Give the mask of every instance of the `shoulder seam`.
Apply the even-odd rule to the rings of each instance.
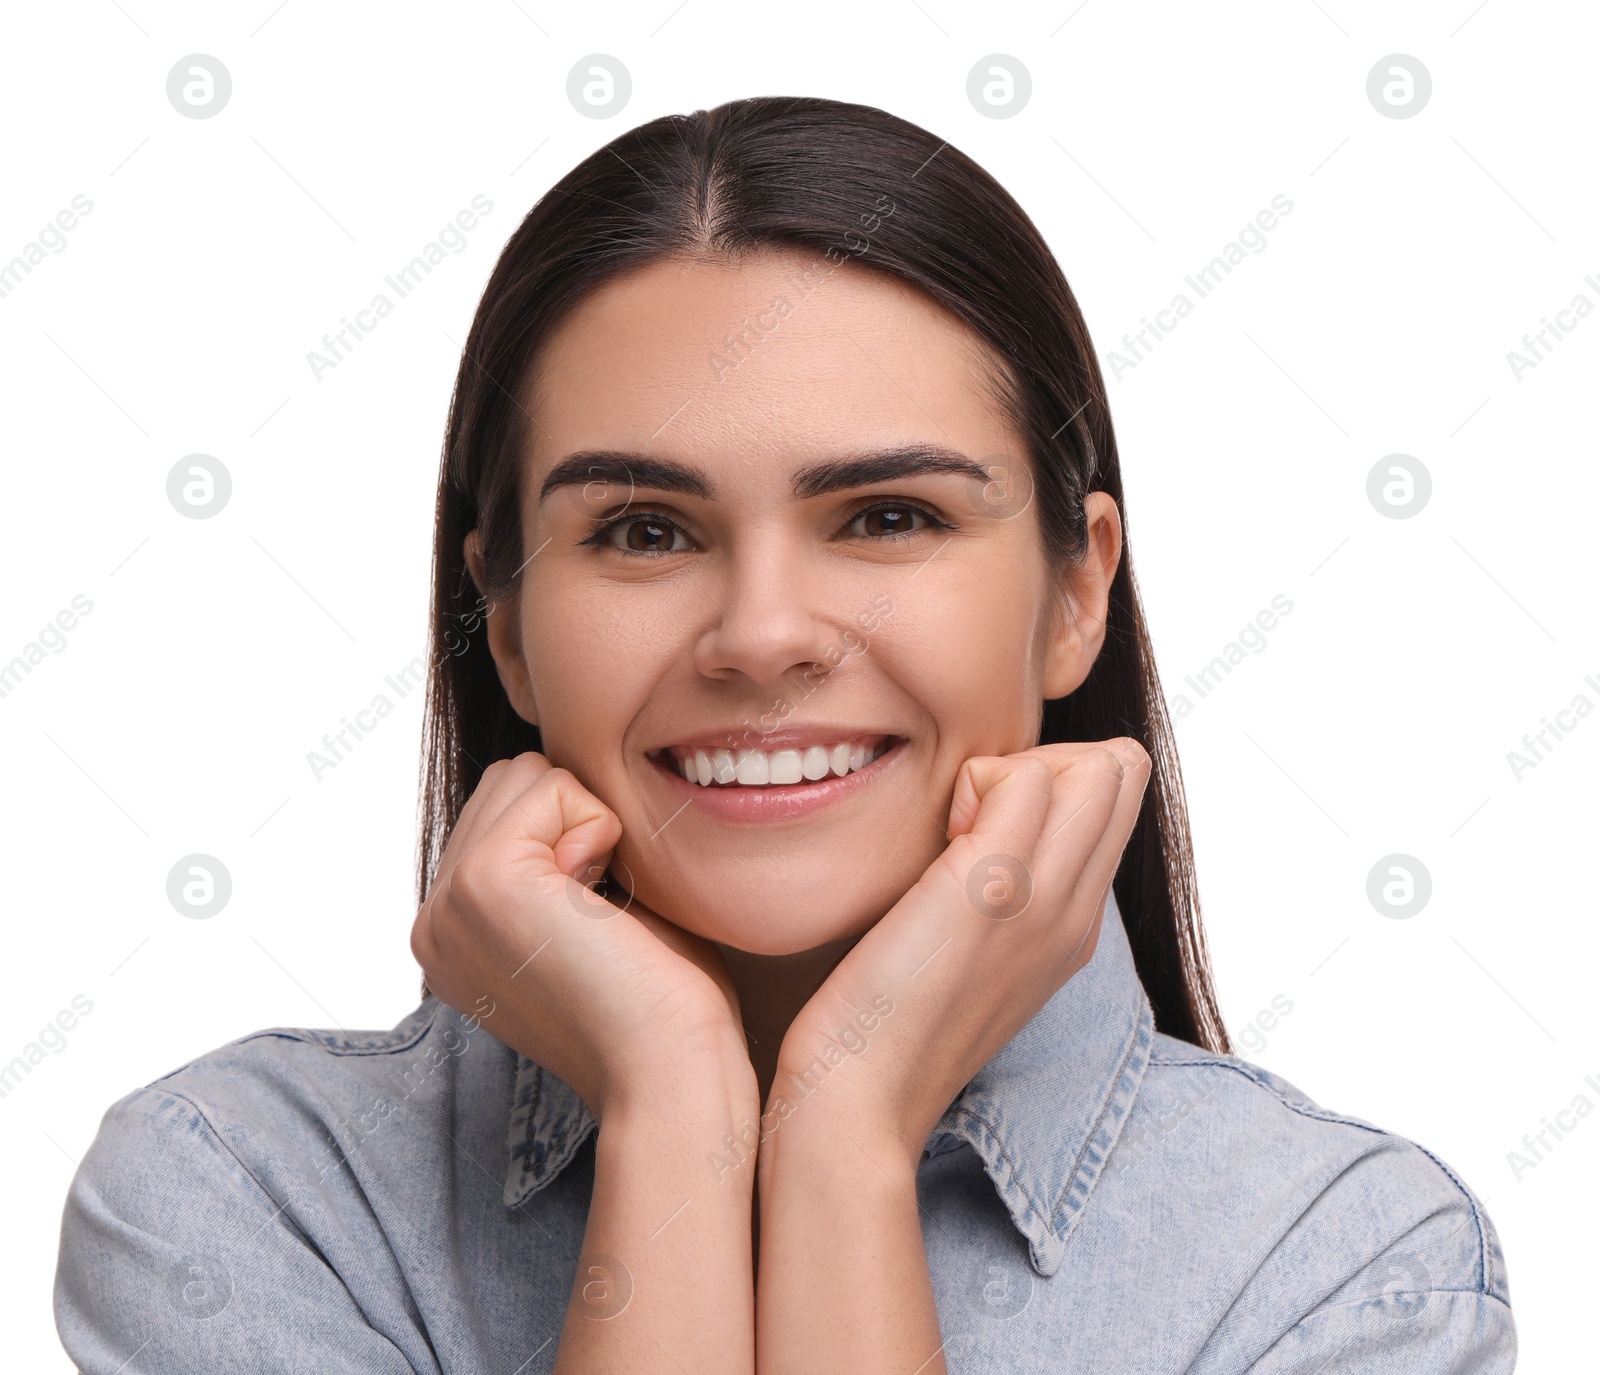
[[[283,1205],[279,1205],[271,1193],[251,1168],[244,1162],[227,1142],[203,1106],[188,1094],[180,1090],[165,1088],[158,1089],[153,1085],[147,1085],[133,1091],[121,1101],[125,1103],[140,1095],[151,1095],[166,1094],[187,1104],[194,1110],[218,1148],[235,1163],[268,1203],[272,1204],[274,1218],[283,1212]]]
[[[1270,1093],[1289,1110],[1309,1119],[1352,1127],[1408,1146],[1426,1156],[1466,1201],[1476,1233],[1477,1287],[1470,1291],[1436,1291],[1441,1292],[1473,1292],[1499,1299],[1489,1281],[1488,1238],[1477,1200],[1459,1177],[1437,1155],[1409,1137],[1328,1110],[1307,1101],[1297,1103],[1252,1070],[1248,1063],[1233,1058],[1210,1055],[1180,1058],[1159,1058],[1152,1048],[1151,1064],[1199,1067],[1206,1066],[1232,1070],[1256,1086]]]
[[[1249,1064],[1230,1057],[1206,1056],[1181,1059],[1164,1058],[1152,1053],[1151,1064],[1187,1067],[1211,1067],[1233,1071],[1254,1085],[1270,1093],[1291,1110],[1312,1119],[1350,1126],[1380,1135],[1393,1136],[1402,1141],[1409,1140],[1366,1122],[1333,1112],[1307,1100],[1296,1102],[1253,1070]]]
[[[1465,1294],[1491,1301],[1510,1313],[1510,1305],[1498,1295],[1487,1289],[1432,1287],[1434,1288],[1387,1291],[1389,1297],[1417,1295],[1432,1295]],[[1383,1296],[1368,1295],[1321,1305],[1301,1319],[1297,1326],[1322,1315],[1340,1309],[1387,1301]]]
[[[263,1029],[240,1036],[211,1051],[199,1055],[141,1087],[152,1087],[192,1068],[212,1055],[264,1039],[280,1040],[316,1047],[335,1057],[384,1055],[403,1052],[412,1048],[432,1030],[443,1004],[436,1002],[434,1009],[407,1034],[375,1045],[340,1046],[331,1044],[310,1033],[310,1028],[275,1027]]]
[[[1270,1093],[1292,1111],[1312,1119],[1350,1126],[1379,1135],[1390,1136],[1402,1141],[1410,1140],[1369,1123],[1332,1111],[1307,1100],[1296,1102],[1258,1074],[1250,1064],[1230,1057],[1208,1056],[1181,1059],[1161,1058],[1152,1053],[1152,1064],[1187,1067],[1211,1067],[1233,1071],[1254,1085]]]

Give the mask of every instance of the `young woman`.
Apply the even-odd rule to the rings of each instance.
[[[1121,478],[1104,388],[1076,300],[1037,230],[1002,188],[950,145],[883,111],[819,99],[762,98],[645,124],[584,160],[536,205],[503,251],[476,315],[456,383],[439,488],[421,871],[411,945],[426,977],[422,1004],[389,1032],[263,1031],[213,1051],[112,1106],[66,1203],[56,1303],[64,1343],[81,1371],[650,1372],[1511,1372],[1516,1348],[1503,1260],[1491,1222],[1461,1179],[1426,1149],[1315,1103],[1282,1079],[1231,1056],[1209,980],[1176,758],[1130,566]]]

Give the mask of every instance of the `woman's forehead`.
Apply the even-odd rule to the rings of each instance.
[[[880,272],[846,262],[820,281],[807,278],[807,253],[773,251],[734,262],[665,260],[634,270],[597,290],[578,305],[546,343],[527,392],[535,478],[540,478],[567,454],[590,449],[695,453],[703,462],[801,466],[844,454],[920,441],[974,454],[1001,448],[1010,427],[994,402],[986,347],[964,323],[929,298]]]

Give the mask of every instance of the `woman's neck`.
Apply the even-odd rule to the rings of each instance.
[[[763,1109],[777,1071],[777,1060],[784,1036],[796,1015],[860,937],[851,937],[791,955],[757,955],[719,944],[737,991],[752,1064],[755,1069]]]

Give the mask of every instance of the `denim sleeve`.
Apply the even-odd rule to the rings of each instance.
[[[417,1375],[397,1345],[369,1323],[340,1279],[284,1209],[223,1142],[198,1106],[180,1093],[158,1084],[132,1093],[110,1107],[71,1184],[65,1207],[54,1293],[54,1315],[62,1343],[82,1375],[129,1375],[159,1371],[166,1375],[225,1375],[292,1370],[344,1375]]]
[[[1493,1295],[1473,1290],[1404,1292],[1319,1308],[1287,1332],[1249,1370],[1251,1375],[1466,1375],[1513,1375],[1517,1346],[1510,1308]]]
[[[1347,1227],[1366,1212],[1387,1218],[1391,1235],[1377,1253],[1278,1338],[1248,1370],[1257,1375],[1511,1375],[1515,1368],[1517,1342],[1503,1255],[1497,1233],[1479,1202],[1437,1158],[1414,1150],[1405,1157],[1410,1165],[1426,1157],[1428,1168],[1392,1178],[1388,1189],[1378,1189],[1379,1178],[1367,1176],[1363,1198],[1343,1200],[1339,1217]],[[1401,1209],[1394,1185],[1408,1182],[1417,1206]],[[1412,1221],[1417,1207],[1428,1211],[1422,1219]],[[1341,1178],[1357,1180],[1348,1170]]]

